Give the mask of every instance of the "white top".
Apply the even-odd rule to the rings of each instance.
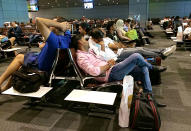
[[[179,26],[178,29],[179,34],[180,33],[183,32],[182,26]]]
[[[112,59],[117,60],[118,55],[113,52],[109,47],[109,44],[114,44],[113,40],[107,37],[105,38],[103,38],[104,43],[105,47],[105,51],[102,51],[101,49],[101,45],[100,45],[96,43],[95,44],[95,40],[94,42],[91,37],[89,40],[89,43],[90,49],[93,49],[96,55],[103,57],[103,59],[107,61]]]
[[[182,23],[183,27],[188,25],[188,23]]]
[[[191,27],[187,27],[184,31],[184,33],[182,34],[187,35],[191,33]]]

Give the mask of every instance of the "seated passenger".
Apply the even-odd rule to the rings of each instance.
[[[189,35],[191,32],[191,21],[189,21],[188,26],[184,31],[183,34],[185,35]]]
[[[131,41],[131,39],[125,36],[126,33],[123,28],[124,28],[124,23],[122,19],[120,19],[116,22],[116,26],[117,34],[121,41]]]
[[[46,41],[46,45],[44,46],[39,54],[31,52],[28,53],[24,55],[25,54],[18,54],[15,58],[7,68],[4,73],[0,76],[0,86],[1,92],[6,90],[6,89],[10,88],[11,84],[11,75],[16,71],[22,66],[30,67],[34,69],[37,69],[43,71],[50,72],[50,71],[56,55],[57,48],[68,48],[70,43],[71,39],[70,31],[68,30],[70,27],[68,23],[67,22],[63,23],[59,23],[52,20],[41,18],[37,18],[36,20],[38,29],[39,29],[42,35],[45,39]],[[56,35],[52,32],[50,31],[49,27],[53,27],[57,28],[57,31],[61,30],[59,31],[65,32],[65,34],[64,36],[60,35]],[[2,88],[2,84],[8,79],[9,79],[7,83]]]
[[[128,31],[129,32],[126,32],[125,36],[126,36],[132,40],[134,40],[138,39],[138,35],[136,30],[135,29],[136,24],[133,22],[130,24],[130,27]]]
[[[23,31],[22,30],[20,26],[19,28],[18,24],[17,26],[15,22],[11,22],[11,27],[8,32],[8,38],[15,37],[16,39],[22,36],[23,35]]]
[[[140,70],[140,75],[143,74],[142,77],[141,82],[143,83],[145,92],[152,92],[152,88],[150,80],[149,75],[148,69],[156,69],[156,67],[151,65],[152,64],[147,63],[141,55],[137,53],[135,53],[130,56],[123,61],[119,63],[117,63],[112,59],[108,61],[106,61],[101,57],[97,57],[94,52],[93,50],[89,49],[89,43],[80,35],[78,35],[74,37],[72,41],[72,44],[76,44],[77,54],[76,52],[77,58],[77,62],[80,68],[84,71],[90,75],[94,76],[98,76],[102,74],[106,74],[106,76],[104,77],[99,77],[95,80],[97,80],[101,82],[109,82],[123,80],[124,76],[132,73],[138,69],[135,68],[139,68]],[[141,77],[139,76],[133,76],[136,80],[137,78],[135,77]]]
[[[91,30],[90,25],[84,22],[85,23],[81,23],[79,26],[79,30],[80,34],[84,35],[84,37],[87,41],[89,38],[89,31]]]
[[[114,59],[118,62],[122,61],[128,57],[132,54],[134,53],[138,53],[144,56],[145,57],[157,57],[166,58],[166,57],[174,52],[176,48],[176,46],[172,46],[168,48],[164,49],[150,49],[141,47],[131,48],[118,48],[119,46],[114,43],[110,38],[104,38],[104,36],[101,30],[95,28],[95,29],[92,30],[91,37],[93,37],[89,39],[89,45],[91,49],[93,49],[96,55],[101,56],[106,60]],[[114,50],[118,53],[116,53],[113,51],[111,50]]]
[[[106,33],[106,37],[108,37],[117,42],[119,42],[120,41],[117,35],[115,22],[113,21],[109,21],[106,28],[107,29]]]
[[[124,29],[127,33],[130,28],[131,21],[132,20],[128,19],[124,21]]]

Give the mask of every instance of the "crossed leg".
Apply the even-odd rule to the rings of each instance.
[[[2,93],[4,91],[11,87],[11,82],[10,84],[11,80],[11,75],[21,67],[24,62],[24,54],[18,54],[7,68],[4,73],[0,76],[0,88]],[[2,84],[8,79],[8,82],[2,87],[1,88]]]

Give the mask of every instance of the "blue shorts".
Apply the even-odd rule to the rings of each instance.
[[[24,57],[24,62],[23,66],[28,67],[34,69],[38,69],[38,54],[40,53],[34,52],[29,52],[25,54]]]

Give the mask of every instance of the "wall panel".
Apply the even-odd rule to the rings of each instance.
[[[68,8],[58,8],[44,9],[40,9],[39,12],[31,12],[30,11],[29,16],[33,18],[37,16],[42,17],[51,18],[55,16],[62,16],[66,18],[82,18],[80,17],[85,16],[89,18],[105,18],[109,17],[116,18],[127,18],[128,16],[128,5],[120,5],[118,6],[100,6],[96,7],[93,9],[86,10],[82,7]]]
[[[191,0],[170,0],[172,1],[166,0],[168,1],[157,1],[159,2],[152,1],[150,2],[149,11],[149,17],[154,18],[162,18],[166,16],[179,16],[183,17],[184,16],[188,16],[191,12]]]
[[[0,26],[2,26],[4,22],[10,21],[27,22],[28,22],[29,19],[28,16],[27,1],[25,0],[0,0]]]

